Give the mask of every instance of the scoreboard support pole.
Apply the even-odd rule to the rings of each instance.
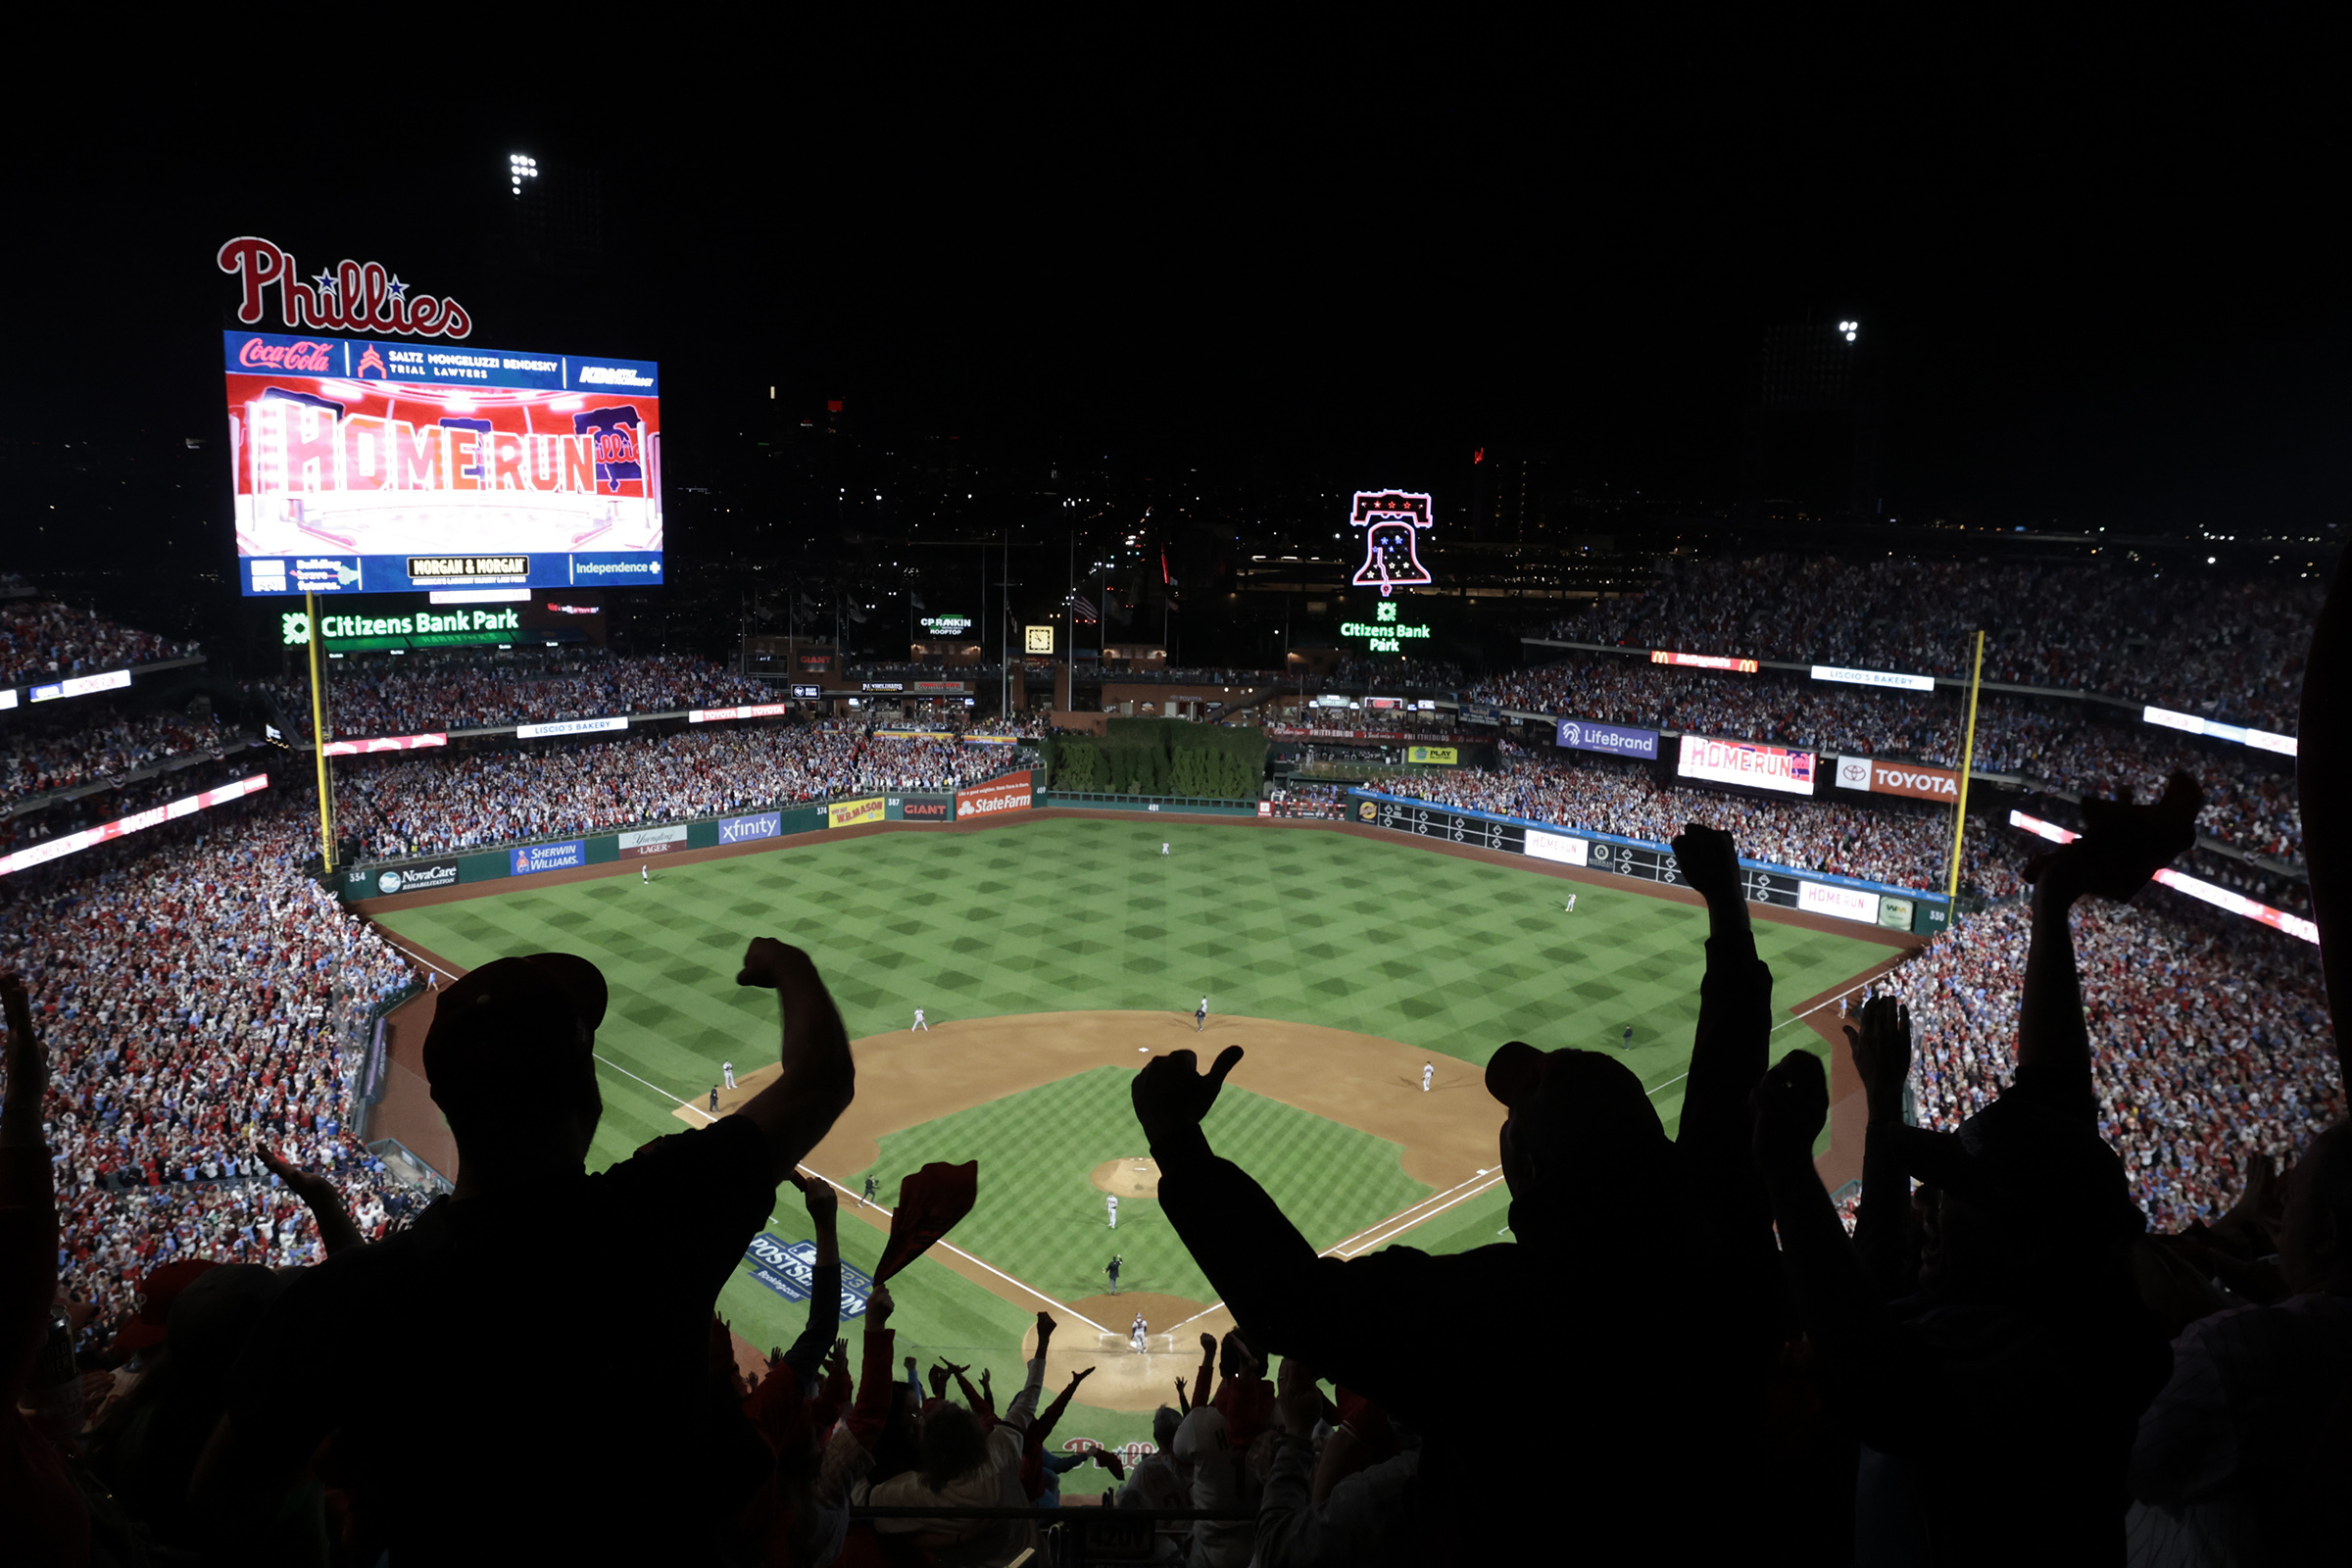
[[[313,592],[305,595],[307,615],[310,622],[309,655],[313,718],[314,752],[319,811],[319,829],[322,872],[331,873],[335,868],[330,767],[325,748],[330,738],[326,729],[322,639],[318,621],[317,595]]]
[[[1969,785],[1973,760],[1973,746],[1981,682],[1983,653],[1985,633],[1981,628],[1977,633],[1969,695],[1968,712],[1958,789],[1958,797],[1947,884],[1947,896],[1955,910],[1962,863],[1962,855]]]

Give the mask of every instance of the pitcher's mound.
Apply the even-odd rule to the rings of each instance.
[[[1126,1157],[1103,1162],[1093,1170],[1090,1180],[1101,1190],[1120,1198],[1155,1198],[1159,1172],[1155,1161],[1148,1157]]]

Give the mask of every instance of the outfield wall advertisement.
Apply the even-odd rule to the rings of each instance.
[[[878,797],[829,804],[826,808],[828,829],[885,820],[885,799]]]
[[[1033,804],[1032,770],[1021,770],[1006,774],[980,786],[958,792],[956,798],[955,814],[957,819],[989,815],[1004,811],[1030,809]]]
[[[718,844],[722,845],[761,840],[780,836],[781,812],[766,812],[721,819],[716,823]]]
[[[1350,790],[1351,819],[1418,837],[1510,853],[1668,885],[1680,884],[1680,871],[1670,846],[1605,834],[1575,832],[1484,812],[1457,808],[1363,790]],[[1899,888],[1742,859],[1742,880],[1750,903],[1822,914],[1882,928],[1931,934],[1948,925],[1949,902],[1942,894]]]
[[[588,864],[586,842],[583,838],[559,842],[516,846],[511,852],[512,876],[522,876],[552,870],[570,868]]]
[[[626,858],[653,856],[688,848],[689,830],[683,823],[669,826],[629,831],[618,834],[616,846],[620,856]]]

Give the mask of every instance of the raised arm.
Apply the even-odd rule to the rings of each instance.
[[[785,1178],[801,1191],[811,1225],[816,1255],[811,1270],[811,1292],[807,1326],[782,1358],[806,1387],[813,1384],[825,1355],[838,1331],[842,1286],[842,1274],[837,1236],[838,1197],[824,1178],[795,1171]]]
[[[1189,1399],[1185,1397],[1183,1386],[1179,1384],[1180,1404],[1185,1410],[1209,1403],[1211,1395],[1211,1381],[1215,1368],[1217,1348],[1217,1340],[1213,1334],[1203,1332],[1200,1337],[1202,1357]]]
[[[2039,862],[2034,883],[2031,936],[2023,984],[2017,1049],[2018,1067],[2052,1076],[2089,1079],[2090,1054],[2069,914],[2074,902],[2088,894],[2119,901],[2131,899],[2161,868],[2193,846],[2195,817],[2203,803],[2202,790],[2184,773],[2174,773],[2159,801],[2145,807],[2087,799],[2082,803],[2086,833]]]
[[[318,1225],[323,1250],[328,1256],[366,1243],[336,1185],[326,1177],[289,1165],[265,1144],[258,1149],[263,1163],[310,1209]]]
[[[756,1124],[765,1139],[778,1181],[792,1172],[830,1129],[855,1097],[855,1068],[842,1017],[807,953],[766,937],[751,941],[736,983],[777,991],[782,1020],[779,1076],[735,1112]]]
[[[1883,1294],[1889,1298],[1906,1293],[1917,1280],[1917,1264],[1906,1242],[1909,1216],[1910,1181],[1886,1129],[1903,1127],[1903,1094],[1913,1055],[1909,1008],[1890,996],[1872,997],[1861,1011],[1859,1029],[1850,1023],[1844,1029],[1852,1058],[1863,1085],[1868,1119],[1863,1163],[1863,1188],[1852,1240]]]
[[[1749,1125],[1747,1099],[1767,1068],[1771,1018],[1772,974],[1757,956],[1736,846],[1731,834],[1693,822],[1673,843],[1681,879],[1706,900],[1710,925],[1699,1010],[1677,1139],[1685,1157],[1700,1162],[1699,1178],[1711,1183],[1731,1179],[1749,1189],[1760,1221],[1762,1195],[1755,1185],[1747,1152]]]

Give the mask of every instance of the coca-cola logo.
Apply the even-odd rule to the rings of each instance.
[[[250,326],[263,320],[265,293],[277,290],[280,319],[287,330],[322,329],[463,339],[471,332],[470,315],[455,301],[411,291],[409,285],[378,263],[345,261],[305,280],[294,256],[265,238],[242,236],[226,242],[216,256],[219,269],[241,279],[238,321]]]
[[[245,367],[294,372],[333,374],[334,368],[329,358],[330,343],[306,340],[283,344],[273,344],[257,337],[246,340],[239,353],[239,363]]]

